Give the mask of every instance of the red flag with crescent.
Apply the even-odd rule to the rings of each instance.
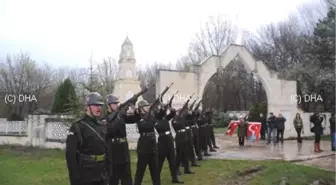
[[[228,131],[227,129],[226,135],[230,135],[233,136],[231,135],[235,132],[234,131],[237,127],[239,123],[239,121],[237,120],[233,120],[235,121],[231,121],[228,126]]]
[[[248,122],[247,125],[248,123],[247,135],[249,140],[253,142],[257,142],[259,140],[261,127],[261,123],[259,122]]]

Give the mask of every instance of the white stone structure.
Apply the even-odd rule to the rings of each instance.
[[[141,91],[140,82],[136,73],[136,64],[135,55],[133,49],[133,45],[127,36],[121,47],[121,50],[119,58],[119,72],[118,79],[115,83],[114,91],[113,94],[119,97],[121,103],[122,102],[123,102],[130,98],[136,93],[140,91]],[[143,97],[139,97],[139,101],[141,98]]]
[[[195,97],[202,97],[206,85],[209,79],[216,73],[218,69],[224,69],[231,61],[237,57],[240,57],[245,67],[255,75],[262,83],[267,95],[268,108],[268,112],[272,112],[275,114],[282,113],[287,119],[285,137],[291,137],[296,135],[295,131],[293,128],[292,121],[296,113],[303,113],[303,111],[299,110],[296,102],[293,102],[293,98],[296,94],[296,81],[289,81],[278,78],[278,74],[276,72],[270,71],[262,61],[256,61],[249,51],[244,46],[232,44],[219,56],[211,56],[199,64],[195,65],[192,72],[186,72],[167,70],[157,70],[156,90],[157,96],[166,86],[172,82],[175,82],[171,89],[167,94],[166,99],[179,89],[179,95],[174,100],[174,107],[180,107],[191,94],[195,93]]]

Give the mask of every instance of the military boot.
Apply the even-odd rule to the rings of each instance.
[[[178,177],[179,176],[176,176],[172,178],[172,183],[177,184],[184,184],[184,182],[179,180]]]
[[[204,156],[213,156],[207,152],[204,152]]]
[[[181,174],[180,170],[181,169],[177,168],[177,173],[176,171],[177,175],[178,176],[182,175]]]
[[[192,162],[191,166],[195,167],[199,167],[201,166],[197,164],[196,161],[192,161]]]

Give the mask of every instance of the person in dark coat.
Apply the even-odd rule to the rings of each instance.
[[[283,144],[283,138],[285,127],[286,117],[285,119],[281,113],[279,113],[278,117],[276,119],[277,136],[277,144],[280,140],[281,144]]]
[[[67,135],[66,142],[66,148],[65,152],[66,156],[66,161],[69,172],[70,185],[105,185],[108,178],[107,171],[105,163],[106,157],[106,148],[104,138],[104,133],[102,132],[100,123],[98,120],[101,114],[101,107],[104,103],[102,98],[100,94],[96,93],[90,93],[86,98],[86,113],[83,118],[79,120],[72,124]]]
[[[334,151],[335,151],[336,145],[336,138],[335,125],[336,127],[335,122],[335,113],[332,113],[330,118],[329,119],[330,127],[331,143],[331,150]]]
[[[295,129],[297,133],[297,141],[298,143],[302,143],[301,132],[303,135],[304,131],[303,121],[299,113],[297,113],[293,121],[293,124]]]
[[[179,168],[181,164],[183,165],[185,174],[193,174],[195,173],[190,170],[190,168],[188,160],[188,154],[187,147],[188,137],[186,133],[185,124],[185,114],[182,109],[181,109],[176,112],[176,116],[172,119],[172,125],[174,129],[176,134],[175,136],[176,156],[176,161],[177,173],[181,175]]]
[[[266,122],[267,123],[268,133],[268,140],[267,144],[270,144],[272,139],[274,145],[276,145],[276,134],[277,130],[276,125],[276,118],[272,112],[271,112]]]
[[[261,130],[260,132],[261,136],[261,140],[265,140],[266,138],[267,127],[266,123],[266,119],[264,115],[262,114],[264,113],[260,113],[259,118],[259,120],[258,120],[261,124]]]
[[[238,140],[239,146],[244,146],[245,141],[245,137],[247,136],[246,130],[247,132],[247,124],[244,120],[244,117],[240,117],[239,120],[238,126],[238,130],[237,134],[238,136]]]
[[[141,116],[141,120],[137,124],[138,129],[140,136],[138,140],[137,147],[136,152],[137,150],[137,156],[138,158],[136,172],[135,176],[134,185],[141,185],[147,165],[149,166],[150,174],[152,181],[153,185],[161,185],[160,177],[158,159],[158,155],[156,139],[155,131],[156,119],[156,115],[157,113],[155,109],[158,105],[154,104],[150,107],[149,103],[145,100],[141,100],[138,105],[139,112]]]
[[[319,113],[315,113],[310,117],[310,121],[313,125],[312,129],[311,127],[311,132],[313,132],[315,134],[314,149],[315,152],[321,152],[324,150],[321,150],[320,145],[321,136],[322,136],[324,127],[323,129],[322,123],[324,119]]]
[[[171,175],[172,179],[172,183],[176,183],[181,184],[184,183],[178,179],[177,169],[176,164],[176,157],[174,143],[174,139],[172,135],[169,121],[176,115],[176,112],[174,108],[168,108],[169,113],[167,116],[167,111],[168,110],[163,107],[162,106],[157,115],[157,123],[155,127],[159,135],[158,142],[158,153],[159,171],[160,175],[165,159],[167,158]]]
[[[127,114],[127,112],[120,112],[115,120],[109,123],[108,119],[109,115],[114,114],[118,108],[119,104],[119,99],[115,95],[111,94],[106,97],[108,109],[108,113],[104,121],[106,121],[106,141],[108,149],[108,154],[107,160],[109,171],[109,185],[118,185],[120,180],[122,185],[133,185],[131,170],[129,147],[127,140],[126,124],[132,124],[137,122],[140,120],[140,116],[137,112],[133,110],[133,114]],[[134,99],[134,104],[136,101]]]

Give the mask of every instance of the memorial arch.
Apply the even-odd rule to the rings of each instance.
[[[282,113],[287,118],[286,127],[286,137],[295,136],[295,130],[289,128],[292,128],[292,120],[297,112],[304,113],[297,108],[297,104],[293,101],[292,97],[297,93],[296,81],[291,81],[280,79],[277,73],[268,69],[262,61],[256,61],[246,47],[244,46],[232,44],[218,56],[212,56],[206,59],[197,65],[193,66],[192,72],[188,72],[169,70],[164,70],[160,69],[157,71],[156,90],[157,96],[166,86],[172,82],[175,82],[164,98],[166,100],[174,93],[178,90],[179,92],[178,96],[174,99],[174,107],[180,107],[191,94],[195,93],[195,97],[202,97],[206,85],[210,78],[216,73],[218,69],[224,69],[231,61],[237,57],[240,57],[246,69],[254,74],[261,82],[266,92],[268,108],[268,112],[272,112],[275,114]]]

